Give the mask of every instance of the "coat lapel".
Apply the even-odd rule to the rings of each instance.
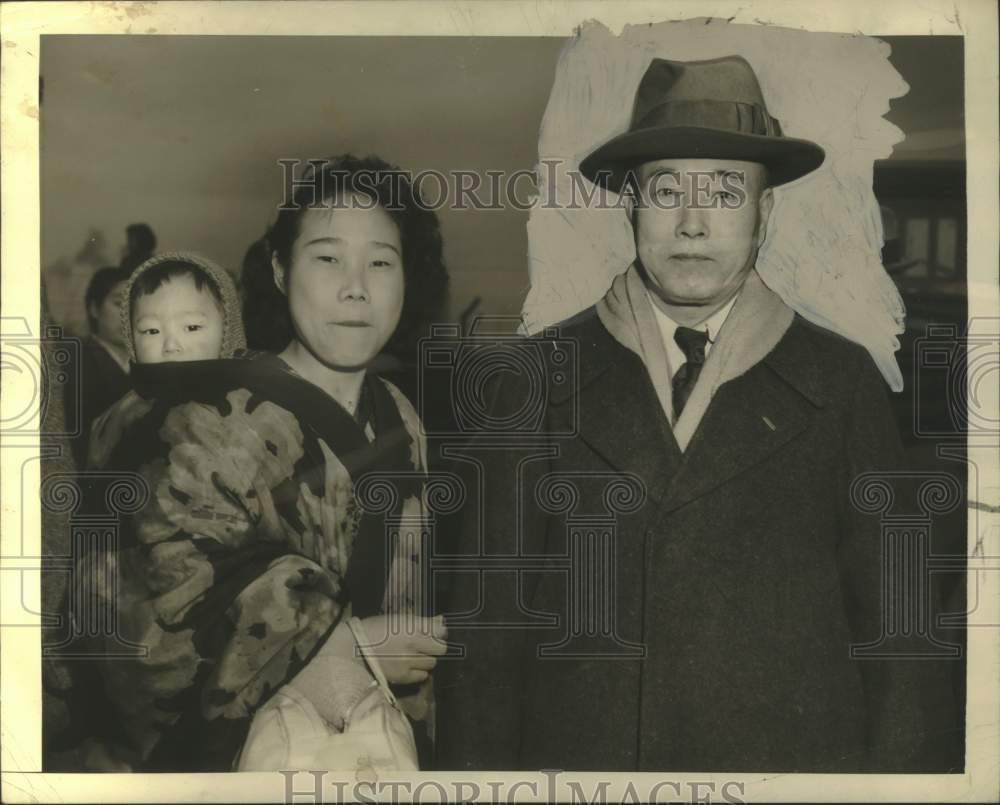
[[[641,478],[650,498],[660,504],[662,516],[704,495],[761,462],[808,428],[825,402],[820,368],[816,363],[806,325],[796,319],[771,353],[741,376],[723,384],[715,394],[685,452],[681,452],[640,358],[614,340],[603,326],[595,323],[578,342],[580,361],[575,378],[561,395],[553,395],[551,411],[560,433],[573,428],[581,439],[611,467]]]
[[[641,479],[650,498],[660,502],[668,482],[681,462],[682,455],[641,360],[614,340],[598,322],[594,328],[595,338],[579,339],[580,364],[571,393],[555,397],[552,401],[553,413],[563,430],[569,426],[571,417],[577,416],[577,436],[614,469],[633,474]]]
[[[793,325],[775,348],[766,358],[743,375],[721,386],[711,401],[684,455],[684,460],[669,486],[663,515],[695,500],[760,463],[811,425],[824,400],[818,385],[814,361],[801,337],[801,328]]]

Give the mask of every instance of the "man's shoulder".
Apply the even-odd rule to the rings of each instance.
[[[578,390],[603,375],[610,366],[634,364],[641,377],[645,375],[640,357],[616,339],[604,325],[594,305],[544,330],[532,337],[545,345],[544,353],[548,361],[562,364],[568,371],[569,384],[560,389],[554,389],[551,398],[556,403],[565,398],[567,389]]]
[[[867,350],[855,342],[806,319],[797,314],[785,335],[764,360],[767,365],[818,405],[839,401],[852,395],[861,383],[882,383],[880,374]]]
[[[844,336],[806,319],[797,313],[786,336],[798,342],[811,353],[814,360],[822,361],[824,366],[834,369],[838,367],[845,368],[871,362],[868,351],[861,345]]]
[[[794,336],[812,341],[814,347],[833,353],[856,353],[864,350],[860,345],[848,338],[806,318],[800,314],[796,313],[789,331],[794,331]]]
[[[596,307],[592,305],[566,319],[543,328],[530,337],[536,341],[556,346],[560,343],[572,343],[582,357],[607,351],[628,350],[617,341],[608,331],[598,315]]]
[[[543,327],[521,343],[530,347],[525,359],[518,361],[517,369],[497,373],[489,394],[500,409],[524,405],[524,400],[542,394],[548,405],[561,405],[583,386],[600,377],[604,369],[617,363],[634,360],[642,367],[637,356],[617,341],[603,325],[595,307],[591,306],[560,322]]]

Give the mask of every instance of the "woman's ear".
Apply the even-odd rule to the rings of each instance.
[[[286,271],[277,256],[277,252],[273,252],[271,256],[271,260],[274,282],[281,293],[287,295],[286,288]]]

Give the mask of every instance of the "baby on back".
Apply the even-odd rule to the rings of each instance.
[[[160,368],[147,365],[204,361],[232,357],[246,348],[238,292],[228,272],[200,255],[186,252],[171,252],[156,256],[139,266],[128,279],[123,291],[122,332],[132,366],[131,377],[136,386],[93,421],[87,459],[88,468],[109,468],[114,462],[114,452],[127,428],[150,410],[154,402],[138,392],[138,374],[160,374]],[[94,735],[83,741],[76,750],[80,767],[90,771],[127,772],[133,770],[114,740],[106,736]],[[113,552],[102,552],[86,561],[106,563],[105,578],[113,577],[117,560]],[[169,376],[160,382],[173,383],[184,367],[161,367]],[[103,606],[114,607],[114,601],[104,601]]]
[[[157,256],[140,266],[133,275],[126,289],[127,307],[123,307],[124,324],[131,358],[141,364],[203,360],[231,357],[236,350],[245,346],[237,292],[228,273],[201,256],[192,253],[174,252]]]
[[[139,393],[143,365],[201,361],[233,357],[246,348],[238,291],[229,273],[206,258],[190,252],[170,252],[155,256],[138,267],[125,285],[122,309],[122,328],[133,369],[132,378],[137,386],[93,421],[87,465],[93,469],[107,466],[112,447],[117,444],[124,429],[148,411],[153,402]]]

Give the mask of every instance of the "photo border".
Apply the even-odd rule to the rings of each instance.
[[[618,33],[625,25],[712,16],[729,22],[878,35],[963,35],[965,43],[966,162],[969,233],[968,254],[969,318],[996,318],[999,309],[997,279],[998,232],[997,15],[992,3],[972,0],[920,2],[852,0],[822,5],[768,1],[656,2],[418,2],[189,2],[5,3],[0,8],[2,59],[0,127],[2,154],[2,312],[6,327],[22,320],[35,337],[39,335],[40,239],[28,235],[39,232],[39,37],[56,34],[245,35],[572,36],[577,25],[593,18]],[[40,585],[30,577],[41,553],[39,510],[22,511],[14,501],[37,500],[39,439],[3,433],[0,454],[0,557],[0,623],[20,625],[3,627],[0,642],[0,722],[3,801],[144,802],[284,802],[286,780],[280,773],[172,774],[41,774],[41,628],[32,628],[30,612],[40,611]],[[579,781],[589,794],[595,783],[609,779],[608,801],[625,797],[630,780],[641,795],[662,781],[715,783],[717,793],[726,781],[744,781],[744,801],[984,801],[997,797],[1000,736],[997,663],[1000,652],[1000,627],[968,629],[965,774],[917,775],[719,774],[561,774],[559,796],[568,798],[567,780]],[[969,445],[970,479],[982,492],[969,491],[969,576],[977,575],[982,622],[1000,624],[1000,532],[998,439]],[[538,795],[522,785],[517,800],[545,801],[550,778],[541,773],[459,774],[428,772],[391,778],[412,781],[534,781]],[[2,421],[7,421],[37,390],[29,373],[7,372],[3,376]],[[997,412],[996,395],[983,410]],[[977,586],[969,584],[969,606]]]

